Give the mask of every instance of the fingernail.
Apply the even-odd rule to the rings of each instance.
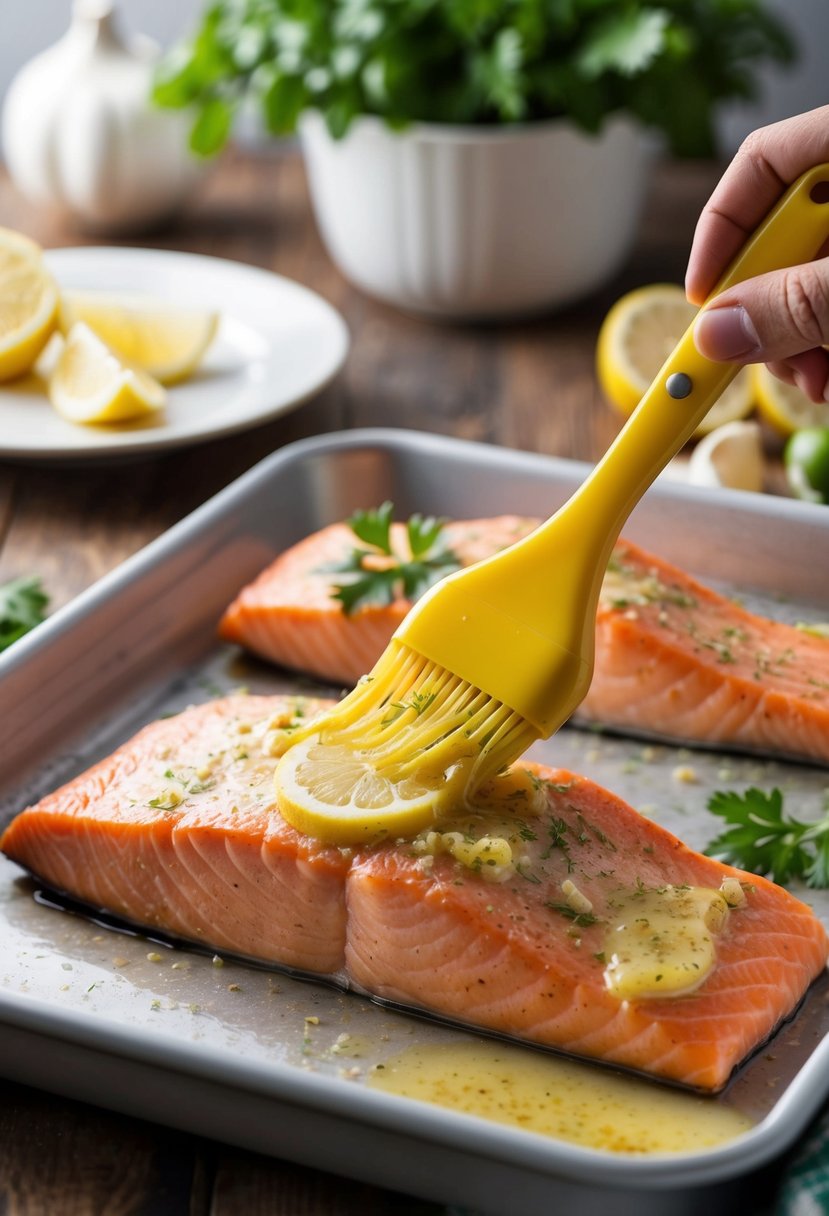
[[[697,320],[694,331],[694,338],[697,348],[705,357],[719,361],[744,359],[760,351],[759,337],[745,308],[741,306],[710,308],[703,311]]]

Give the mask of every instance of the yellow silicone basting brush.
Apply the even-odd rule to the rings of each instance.
[[[344,844],[416,832],[511,763],[536,739],[548,737],[569,717],[587,692],[593,668],[595,617],[602,580],[614,544],[633,507],[671,457],[679,450],[739,369],[734,365],[710,362],[696,351],[690,326],[603,459],[567,503],[531,535],[502,552],[438,583],[413,607],[371,673],[334,709],[293,735],[276,771],[277,795],[283,815],[297,828],[331,843]],[[805,262],[817,255],[829,233],[828,164],[802,175],[763,222],[722,277],[712,296],[753,275]]]

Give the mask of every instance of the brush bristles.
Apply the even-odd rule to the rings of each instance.
[[[341,744],[358,753],[380,772],[387,773],[395,780],[463,771],[465,789],[470,792],[515,761],[538,736],[537,731],[516,712],[395,639],[372,671],[321,723],[323,742]]]

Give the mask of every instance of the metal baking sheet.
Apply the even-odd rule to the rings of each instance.
[[[829,992],[818,984],[796,1019],[739,1076],[722,1098],[759,1120],[749,1133],[713,1150],[642,1158],[603,1153],[366,1088],[367,1070],[412,1045],[445,1044],[479,1036],[285,974],[116,930],[45,903],[15,865],[0,862],[0,923],[4,944],[0,983],[0,1068],[9,1077],[280,1156],[492,1214],[520,1211],[528,1216],[571,1202],[603,1216],[727,1209],[738,1194],[741,1212],[758,1211],[769,1181],[756,1171],[794,1142],[829,1092]],[[0,657],[0,812],[4,819],[111,750],[148,720],[244,685],[252,692],[320,692],[320,685],[279,672],[215,641],[216,621],[229,599],[278,552],[318,527],[390,497],[402,516],[417,511],[463,517],[509,512],[547,515],[575,489],[587,467],[563,461],[412,433],[365,431],[305,441],[274,454]],[[626,528],[626,535],[758,607],[786,619],[822,619],[828,615],[825,567],[813,558],[829,545],[829,511],[806,504],[664,484],[652,488]],[[829,791],[829,770],[747,756],[729,756],[570,728],[533,750],[535,758],[580,771],[612,789],[698,848],[719,829],[704,807],[712,788],[780,785],[799,817],[819,815]],[[825,893],[800,893],[829,924],[829,899]],[[691,769],[694,781],[678,781],[676,768]]]

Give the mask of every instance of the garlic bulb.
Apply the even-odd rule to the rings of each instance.
[[[8,90],[2,117],[2,139],[7,167],[16,186],[30,201],[63,205],[83,226],[111,231],[147,226],[169,214],[180,202],[200,169],[187,147],[188,115],[155,109],[149,100],[156,46],[144,38],[125,43],[114,28],[111,4],[100,0],[75,0],[71,27],[61,39],[22,68]]]

